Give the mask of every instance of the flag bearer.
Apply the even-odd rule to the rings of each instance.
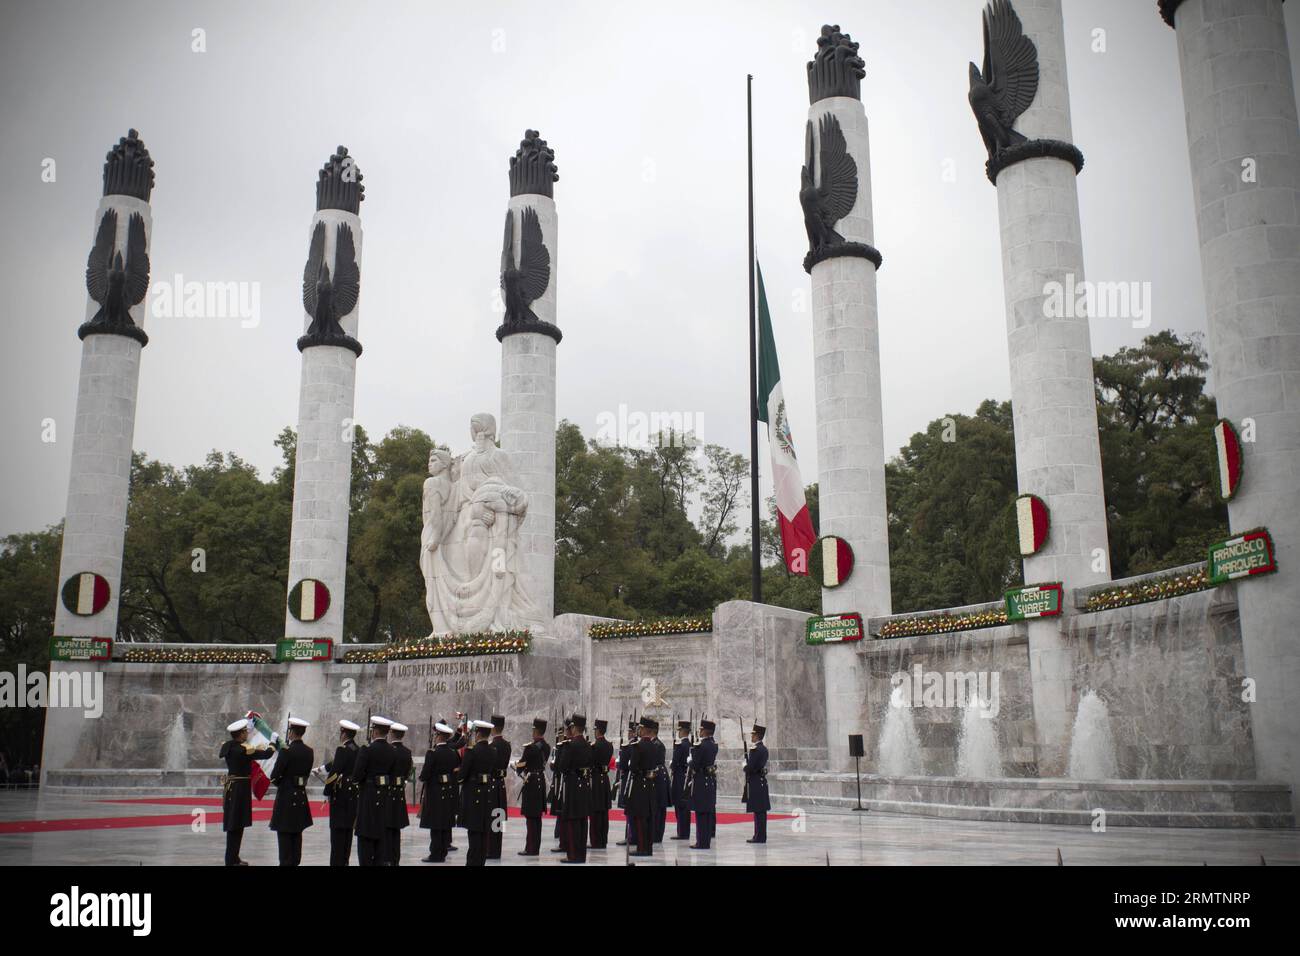
[[[278,733],[272,733],[271,747],[255,748],[247,743],[250,721],[245,716],[226,727],[231,738],[222,744],[218,757],[226,761],[227,773],[223,778],[223,830],[226,834],[225,866],[249,865],[239,857],[244,829],[252,825],[252,804],[251,772],[254,762],[268,759],[276,753],[275,745],[278,741]]]

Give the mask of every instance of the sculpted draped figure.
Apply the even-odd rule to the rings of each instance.
[[[432,624],[431,636],[539,627],[539,613],[517,577],[519,530],[527,510],[527,495],[514,485],[509,454],[496,447],[496,420],[490,413],[479,413],[470,418],[472,449],[454,459],[446,449],[434,448],[429,457],[429,478],[424,482],[420,565],[426,586],[426,605]]]

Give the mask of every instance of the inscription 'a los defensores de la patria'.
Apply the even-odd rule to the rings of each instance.
[[[476,677],[516,673],[516,661],[510,657],[488,657],[471,660],[434,660],[403,662],[390,662],[388,679],[401,678],[431,679],[425,688],[425,693],[438,693],[450,690],[461,693],[478,689]]]

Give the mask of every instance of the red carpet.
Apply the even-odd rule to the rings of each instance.
[[[28,833],[190,825],[194,821],[190,812],[152,815],[96,817],[0,822],[0,834]],[[118,804],[199,807],[220,807],[222,800],[216,797],[156,797],[96,801],[105,804]],[[269,821],[272,808],[272,799],[254,801],[253,822]],[[719,813],[716,821],[720,825],[748,822],[752,817],[743,813]],[[320,821],[326,817],[318,801],[313,801],[312,807],[315,818]],[[623,822],[625,818],[622,810],[614,809],[609,812],[611,821]],[[215,826],[221,822],[221,813],[208,813],[208,824]],[[409,806],[413,827],[418,823],[419,806]],[[769,814],[769,820],[787,819],[789,814]],[[518,807],[511,807],[508,814],[512,817],[520,817]],[[669,823],[675,822],[675,815],[671,810],[668,814]]]

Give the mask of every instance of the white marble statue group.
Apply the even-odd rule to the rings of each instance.
[[[420,565],[426,588],[426,605],[432,624],[432,637],[540,626],[539,611],[525,592],[518,571],[519,532],[527,511],[527,496],[514,482],[509,454],[496,447],[496,420],[490,413],[478,413],[469,421],[473,448],[454,459],[446,448],[434,448],[429,455],[429,477],[424,481]]]

